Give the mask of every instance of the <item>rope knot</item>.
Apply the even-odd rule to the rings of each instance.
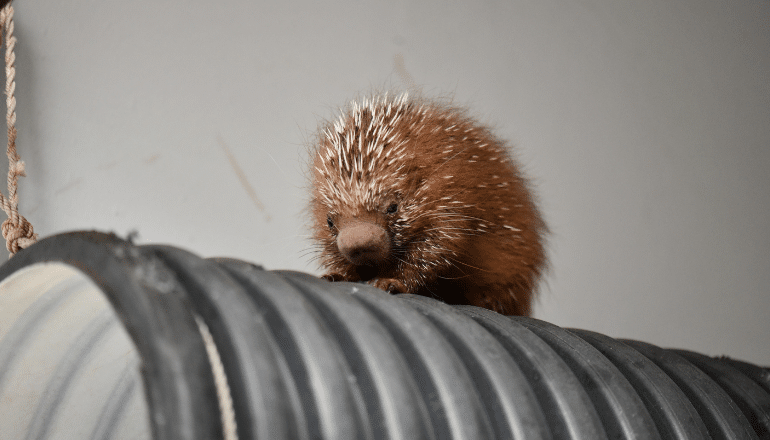
[[[24,248],[28,247],[36,242],[38,237],[35,233],[31,223],[22,216],[18,216],[18,223],[15,223],[9,218],[3,222],[1,227],[3,236],[7,239],[7,249],[13,254]]]

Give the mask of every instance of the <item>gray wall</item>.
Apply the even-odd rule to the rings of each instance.
[[[724,1],[700,0],[667,1],[543,0],[440,2],[360,2],[152,1],[26,1],[16,4],[19,148],[29,174],[21,183],[21,209],[43,236],[77,228],[139,232],[139,243],[170,243],[206,256],[229,256],[262,263],[267,267],[319,272],[310,258],[305,217],[307,142],[318,122],[355,95],[376,88],[405,88],[411,80],[429,95],[449,94],[512,142],[537,185],[545,215],[553,231],[550,244],[552,267],[536,309],[536,316],[561,325],[770,364],[770,74],[770,4],[766,0]],[[228,158],[229,151],[258,199],[253,201]]]

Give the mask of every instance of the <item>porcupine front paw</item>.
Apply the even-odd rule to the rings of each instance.
[[[408,293],[408,290],[403,282],[399,280],[390,278],[386,278],[384,279],[378,279],[370,281],[373,286],[392,294],[401,293]]]

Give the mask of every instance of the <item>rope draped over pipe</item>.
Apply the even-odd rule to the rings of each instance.
[[[38,237],[29,221],[18,212],[18,176],[25,176],[24,164],[16,150],[17,131],[15,125],[16,120],[15,77],[15,55],[14,50],[17,38],[13,35],[14,28],[13,17],[14,11],[10,1],[0,11],[0,30],[3,34],[6,48],[5,59],[5,66],[6,82],[5,87],[7,110],[6,118],[8,130],[7,135],[8,139],[7,154],[9,162],[8,181],[8,196],[4,197],[0,192],[0,204],[8,217],[2,224],[2,234],[6,241],[6,245],[12,256],[21,249],[36,243]]]

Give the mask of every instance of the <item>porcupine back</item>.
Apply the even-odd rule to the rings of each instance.
[[[451,304],[469,304],[488,308],[506,314],[529,315],[539,279],[546,266],[544,239],[547,229],[535,204],[527,182],[503,142],[457,107],[423,98],[411,99],[404,93],[396,98],[381,94],[349,105],[335,121],[323,125],[315,141],[311,174],[311,205],[314,238],[320,247],[320,258],[329,279],[368,282],[385,290],[414,293],[439,298]]]

